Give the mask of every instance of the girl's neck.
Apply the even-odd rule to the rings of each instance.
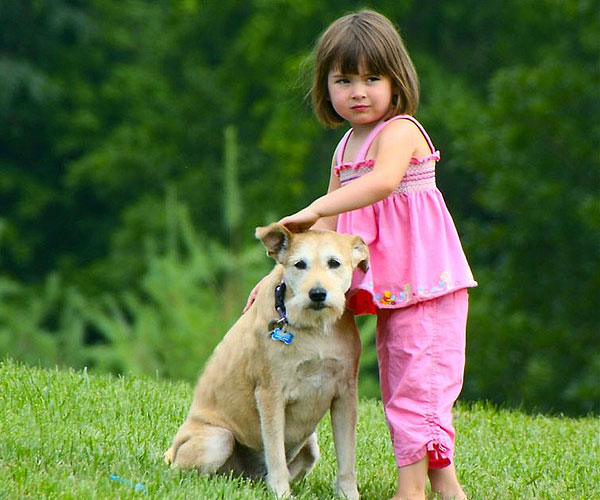
[[[342,162],[356,162],[363,144],[367,139],[372,130],[386,119],[383,119],[378,121],[369,123],[357,124],[348,123],[352,126],[352,131],[344,147],[342,159]]]
[[[350,123],[353,131],[352,133],[355,138],[366,138],[373,129],[382,122],[386,120],[388,117],[375,122],[363,124],[354,124]]]
[[[360,138],[366,138],[371,131],[377,126],[381,123],[388,120],[394,116],[393,112],[390,110],[387,114],[380,119],[374,122],[361,124],[354,124],[350,123],[353,130],[353,136]]]
[[[353,125],[351,122],[350,125],[352,128],[352,134],[355,140],[359,140],[361,141],[367,138],[367,137],[376,126],[385,121],[390,119],[392,116],[386,116],[381,119],[375,122],[367,123],[361,123]]]

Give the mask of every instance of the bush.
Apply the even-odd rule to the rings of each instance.
[[[193,380],[201,367],[228,328],[239,315],[246,297],[252,287],[270,269],[271,261],[265,257],[262,247],[258,242],[237,254],[194,232],[186,207],[170,199],[167,203],[167,211],[173,214],[167,233],[169,243],[164,251],[160,251],[156,242],[148,240],[145,248],[146,272],[140,281],[140,291],[128,291],[115,297],[106,295],[99,303],[91,304],[81,312],[92,329],[96,330],[101,341],[90,347],[95,366],[104,371],[141,374],[156,374],[168,378]]]

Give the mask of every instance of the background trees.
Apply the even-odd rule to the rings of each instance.
[[[331,151],[342,130],[326,130],[318,125],[305,98],[310,79],[310,50],[317,36],[337,16],[363,6],[362,2],[269,0],[207,2],[196,0],[56,0],[52,2],[0,0],[0,241],[0,349],[13,356],[48,363],[91,364],[103,369],[160,372],[167,376],[193,378],[201,362],[173,374],[167,367],[171,339],[197,344],[196,357],[214,342],[235,316],[252,282],[271,265],[252,239],[254,227],[296,210],[325,190]],[[371,4],[398,24],[421,76],[423,102],[418,113],[442,153],[438,180],[456,221],[480,287],[472,291],[468,370],[464,398],[485,398],[545,410],[576,412],[597,411],[600,404],[600,342],[598,334],[600,285],[599,104],[599,1],[438,1],[382,0]],[[224,196],[224,129],[235,124],[236,169],[242,197]],[[224,214],[233,203],[244,213],[239,223],[240,242],[233,246]],[[364,394],[373,394],[374,358],[367,349],[363,363]],[[132,346],[153,346],[144,360],[127,365]],[[363,329],[366,345],[372,341],[372,322],[367,319]],[[243,260],[251,270],[240,277],[236,271]]]

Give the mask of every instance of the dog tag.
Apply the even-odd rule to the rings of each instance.
[[[289,346],[292,342],[294,335],[291,333],[286,332],[280,328],[278,326],[269,332],[271,339],[280,341]]]

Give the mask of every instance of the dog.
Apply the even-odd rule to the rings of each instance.
[[[312,470],[320,457],[315,429],[325,414],[330,409],[338,469],[336,494],[352,500],[359,498],[355,474],[355,452],[357,409],[357,379],[361,344],[352,314],[345,310],[345,293],[350,287],[353,270],[358,267],[365,271],[368,267],[368,249],[361,237],[320,230],[292,233],[277,223],[256,229],[256,237],[261,240],[269,256],[276,260],[276,266],[262,282],[254,303],[228,331],[207,362],[198,380],[189,414],[165,454],[165,461],[173,467],[197,470],[201,474],[230,473],[254,479],[262,477],[278,497],[290,497],[290,481],[300,479]]]

